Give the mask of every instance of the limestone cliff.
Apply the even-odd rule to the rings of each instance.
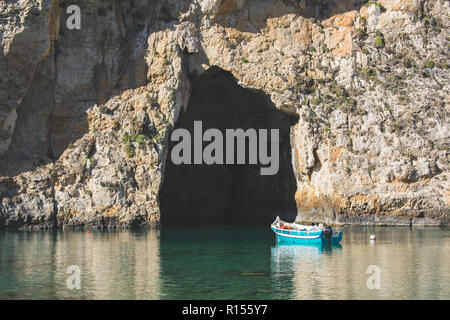
[[[290,130],[290,139],[297,220],[302,221],[336,223],[446,225],[450,224],[449,155],[449,0],[430,0],[361,1],[357,0],[135,0],[113,1],[90,0],[76,1],[81,10],[81,29],[68,30],[66,22],[70,15],[66,10],[74,2],[64,0],[0,1],[0,227],[22,228],[75,227],[125,227],[158,225],[162,214],[159,198],[168,161],[169,135],[183,112],[187,112],[194,81],[214,67],[230,72],[240,87],[264,93],[274,108],[296,119]]]

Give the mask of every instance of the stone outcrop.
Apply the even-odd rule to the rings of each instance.
[[[263,91],[269,97],[274,107],[298,120],[291,128],[292,165],[297,187],[295,199],[299,221],[360,224],[450,225],[449,148],[449,101],[448,40],[449,2],[442,0],[359,1],[355,0],[180,0],[80,1],[81,29],[69,30],[66,25],[70,1],[42,0],[38,1],[0,2],[0,227],[24,228],[77,227],[126,227],[158,225],[161,217],[159,195],[164,179],[170,134],[183,110],[189,106],[193,80],[214,66],[230,72],[241,87]]]

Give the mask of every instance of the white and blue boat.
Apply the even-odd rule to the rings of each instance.
[[[342,239],[342,232],[333,232],[332,228],[328,226],[324,226],[321,224],[317,226],[309,226],[286,222],[277,217],[275,221],[271,224],[271,228],[274,232],[276,234],[277,242],[295,244],[338,244]]]

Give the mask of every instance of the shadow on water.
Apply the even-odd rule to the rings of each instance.
[[[271,283],[270,245],[274,245],[274,238],[269,231],[258,227],[224,227],[192,228],[166,228],[161,230],[161,269],[162,273],[161,282],[166,290],[163,297],[169,299],[239,299],[251,297],[256,299],[270,298],[272,290]],[[190,295],[185,296],[187,287]]]

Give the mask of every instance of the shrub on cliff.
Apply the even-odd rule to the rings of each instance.
[[[384,48],[385,46],[385,44],[384,37],[379,36],[375,38],[375,46],[378,48]]]
[[[428,68],[434,68],[435,64],[435,62],[433,61],[426,61],[425,63],[425,67]]]

